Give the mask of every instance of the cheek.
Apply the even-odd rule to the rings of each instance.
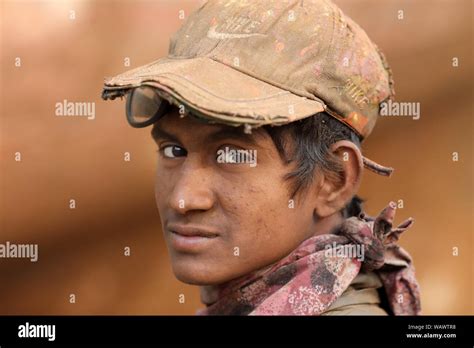
[[[234,211],[235,222],[232,237],[234,245],[240,248],[241,260],[263,265],[279,259],[287,254],[302,241],[303,228],[306,223],[296,211],[289,207],[289,199],[287,189],[281,185],[262,185],[249,186],[244,190],[237,191],[227,197],[239,197],[232,204],[228,210]]]
[[[171,192],[173,185],[173,181],[172,183],[173,177],[168,175],[163,171],[159,171],[155,176],[154,190],[156,205],[161,213],[165,208],[168,201],[168,198]]]

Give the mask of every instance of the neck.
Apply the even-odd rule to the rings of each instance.
[[[330,234],[334,233],[334,229],[341,225],[344,220],[343,216],[338,212],[318,220],[315,222],[313,231],[315,231],[312,235],[316,236],[314,235]]]

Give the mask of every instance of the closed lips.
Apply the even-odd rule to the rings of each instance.
[[[198,226],[184,225],[170,224],[167,228],[170,232],[178,234],[185,237],[197,237],[214,238],[218,236],[219,234],[218,233],[207,228],[202,227]]]

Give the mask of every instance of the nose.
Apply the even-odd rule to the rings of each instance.
[[[199,164],[196,160],[188,156],[177,175],[173,190],[169,198],[169,206],[178,213],[183,215],[191,211],[205,211],[209,210],[213,207],[215,199],[212,189],[212,176],[210,172],[212,169]]]

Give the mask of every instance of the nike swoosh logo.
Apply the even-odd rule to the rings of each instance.
[[[246,33],[242,34],[232,33],[227,33],[217,32],[216,29],[216,25],[209,27],[209,29],[207,35],[208,38],[215,39],[223,40],[224,39],[235,39],[246,38],[256,36],[266,36],[265,34],[255,33]]]

